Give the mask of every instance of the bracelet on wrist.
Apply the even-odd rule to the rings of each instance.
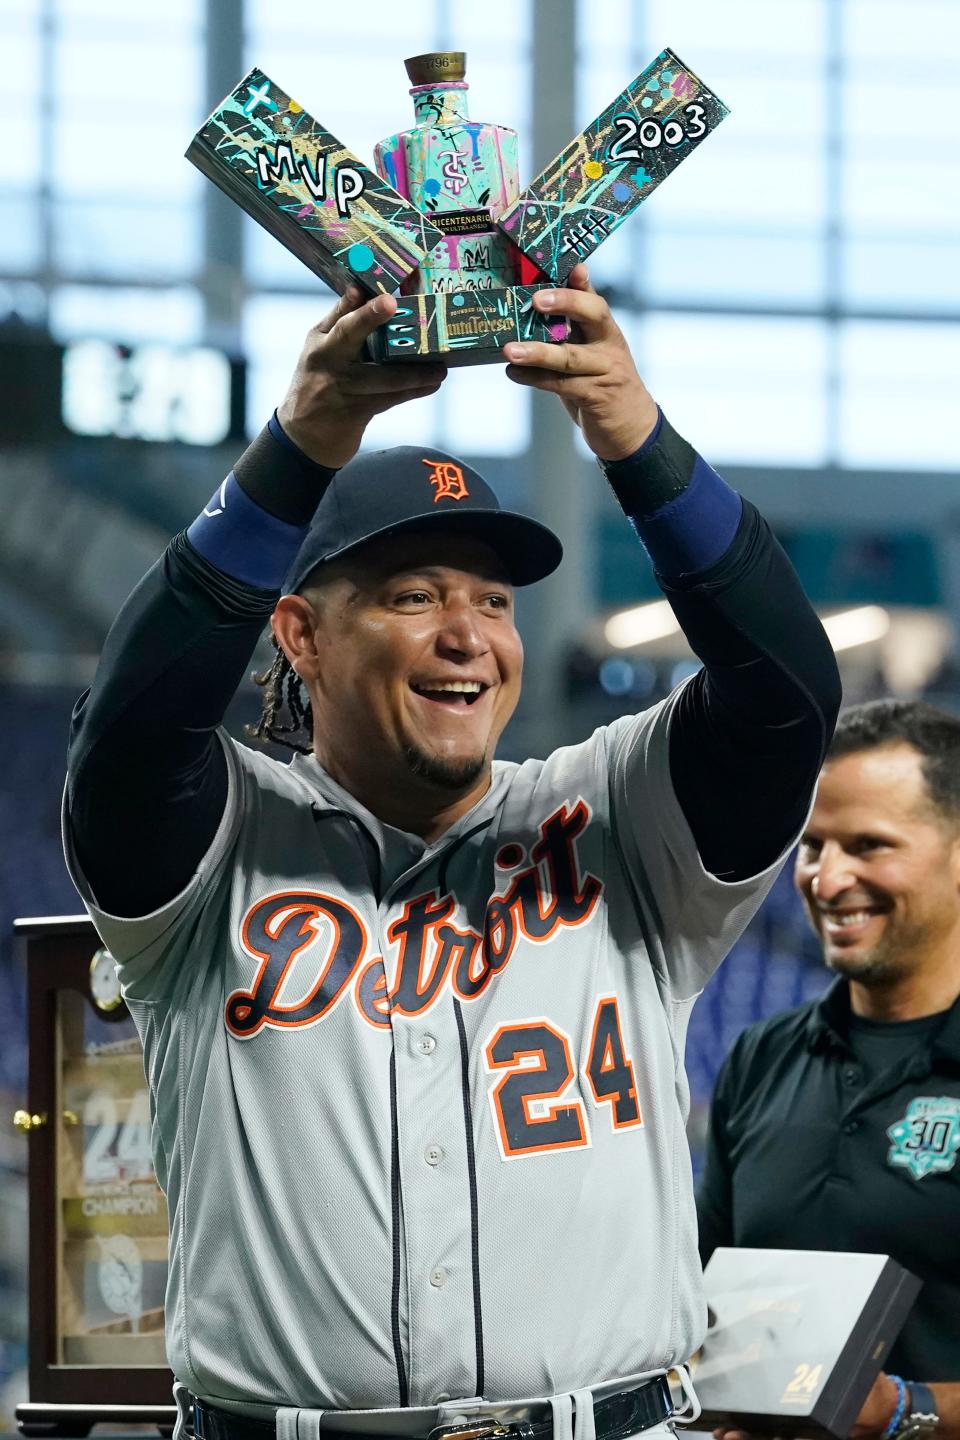
[[[888,1379],[895,1384],[897,1392],[897,1399],[893,1413],[884,1430],[882,1440],[891,1440],[902,1420],[907,1407],[907,1388],[902,1378],[895,1375],[889,1375]]]
[[[938,1431],[940,1420],[935,1397],[930,1387],[920,1382],[900,1380],[897,1376],[889,1376],[896,1383],[898,1394],[898,1403],[884,1434],[884,1440],[933,1440]]]

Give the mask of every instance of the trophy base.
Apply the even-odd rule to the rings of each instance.
[[[569,323],[561,316],[548,317],[533,308],[532,299],[537,290],[554,287],[540,284],[478,290],[398,296],[398,310],[392,319],[377,330],[367,341],[368,357],[378,363],[434,361],[456,366],[489,363],[506,363],[501,353],[503,345],[512,341],[564,342],[570,335]]]

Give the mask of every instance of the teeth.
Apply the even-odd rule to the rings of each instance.
[[[825,916],[828,923],[843,928],[851,927],[867,920],[873,912],[864,910],[862,911],[850,912]]]
[[[437,684],[418,685],[416,689],[435,692],[448,692],[472,694],[479,694],[482,687],[479,681],[459,681],[457,682],[445,682]]]

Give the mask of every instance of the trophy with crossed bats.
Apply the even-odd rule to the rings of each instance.
[[[504,126],[472,121],[468,115],[464,52],[423,54],[405,61],[416,124],[378,143],[372,170],[260,70],[254,67],[216,109],[191,142],[186,157],[339,294],[352,282],[368,294],[398,292],[398,311],[367,342],[371,361],[437,361],[458,365],[502,360],[500,347],[512,340],[564,341],[570,332],[564,319],[541,316],[530,303],[536,289],[562,285],[576,262],[587,259],[729,113],[726,105],[669,49],[662,51],[522,192],[519,188],[516,133]]]

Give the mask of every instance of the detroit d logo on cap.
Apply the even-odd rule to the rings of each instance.
[[[422,463],[433,468],[428,478],[429,483],[435,487],[434,504],[443,499],[461,500],[468,497],[469,493],[461,468],[452,462],[423,458]]]

